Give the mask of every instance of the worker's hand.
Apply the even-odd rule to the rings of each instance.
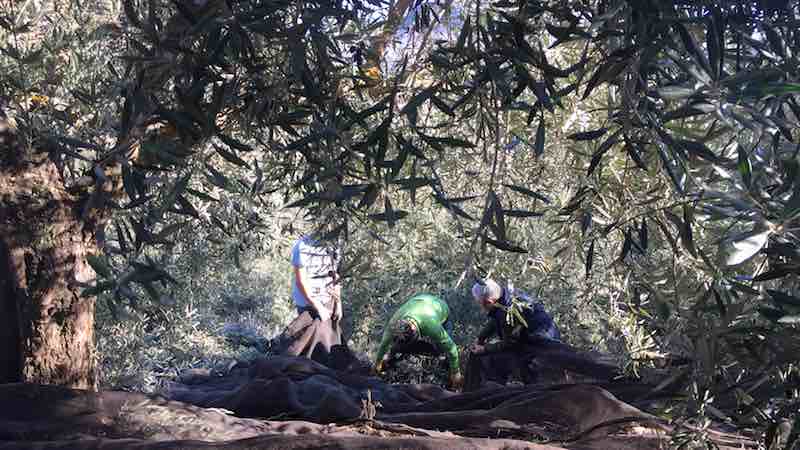
[[[336,321],[341,319],[342,315],[341,292],[341,284],[333,284],[326,287],[326,290],[331,299],[333,303],[333,307],[331,311],[331,316],[332,320]]]
[[[326,286],[326,291],[330,298],[335,301],[339,301],[341,298],[341,291],[342,289],[341,284],[331,284]]]
[[[464,377],[459,373],[455,373],[450,376],[449,381],[449,388],[452,390],[462,390],[464,383]]]
[[[376,374],[379,375],[383,372],[384,366],[384,360],[381,360],[377,362],[374,368]]]
[[[320,306],[316,308],[317,314],[319,316],[320,320],[325,321],[330,320],[332,313],[329,309],[322,305],[320,305]]]
[[[341,319],[343,314],[342,313],[342,308],[341,301],[336,300],[331,316],[333,321],[337,321]]]
[[[470,353],[478,355],[485,353],[486,350],[484,345],[476,342],[476,343],[471,344],[468,349]]]

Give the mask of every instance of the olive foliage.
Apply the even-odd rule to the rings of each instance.
[[[396,2],[394,11],[378,0],[244,1],[124,0],[122,26],[103,29],[119,41],[99,80],[70,94],[77,106],[113,99],[114,126],[88,136],[81,127],[50,138],[57,153],[94,208],[115,211],[100,234],[108,254],[90,260],[99,278],[84,294],[107,294],[111,302],[134,304],[143,293],[156,302],[164,302],[163,288],[176,282],[148,249],[171,245],[175,235],[198,221],[215,229],[208,237],[236,258],[265,229],[262,215],[282,207],[309,212],[330,239],[364,231],[381,241],[421,202],[434,203],[448,213],[466,257],[457,283],[491,271],[490,258],[495,252],[530,253],[530,223],[545,224],[561,249],[547,256],[550,274],[585,278],[591,295],[621,298],[621,308],[652,336],[656,349],[678,351],[692,363],[673,377],[695,375],[693,413],[745,422],[775,423],[796,405],[796,326],[800,312],[798,232],[798,63],[797,6],[789,2],[746,1],[664,2],[645,0]],[[548,192],[555,182],[544,174],[559,166],[568,195],[558,199]],[[17,68],[36,61],[37,53],[6,47]],[[588,117],[581,129],[558,129],[563,117],[577,111]],[[548,155],[556,145],[570,149],[559,161]],[[768,380],[781,380],[790,393],[778,392]],[[2,21],[6,33],[17,33],[11,20]],[[581,262],[580,274],[566,266],[570,260]],[[387,32],[398,41],[386,51]],[[375,53],[384,57],[376,77]],[[3,91],[16,89],[4,77]],[[778,409],[765,408],[778,399]]]

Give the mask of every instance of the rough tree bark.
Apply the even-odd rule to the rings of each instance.
[[[30,382],[93,389],[96,385],[93,327],[95,302],[94,297],[80,298],[80,292],[94,274],[85,257],[99,250],[95,243],[96,220],[83,214],[87,195],[79,196],[67,191],[56,164],[46,152],[36,152],[17,142],[4,113],[0,108],[0,382]],[[414,0],[397,0],[390,10],[385,26],[370,44],[368,66],[380,81],[380,62],[387,44],[412,6]],[[137,158],[129,152],[145,128],[144,119],[150,115],[145,107],[125,128],[132,131],[124,133],[112,154]],[[223,1],[210,0],[197,2],[181,1],[194,13],[211,14],[212,8],[218,9],[215,14],[230,15]],[[180,30],[171,30],[168,35],[176,34]],[[157,84],[163,80],[149,80]]]
[[[81,284],[93,278],[93,271],[86,261],[86,255],[94,251],[94,225],[91,220],[81,220],[82,202],[79,198],[67,192],[56,166],[47,153],[34,151],[18,140],[4,113],[0,110],[0,296],[0,383],[22,381],[92,389],[96,387],[94,347],[94,298],[80,298]]]
[[[19,342],[19,325],[17,319],[17,309],[13,297],[13,290],[9,277],[3,275],[11,272],[6,258],[0,261],[0,382],[17,381],[21,372],[21,358],[18,350]],[[7,254],[6,246],[0,240],[0,254]]]
[[[96,162],[93,173],[94,185],[79,191],[67,189],[56,162],[46,150],[18,141],[15,131],[8,121],[0,98],[0,382],[26,382],[94,389],[97,383],[94,343],[95,296],[81,298],[80,294],[95,275],[86,257],[100,251],[96,240],[103,221],[107,220],[107,200],[124,193],[121,172],[122,161],[134,162],[148,168],[147,155],[139,153],[139,143],[147,136],[154,108],[149,102],[136,102],[128,121],[122,124],[116,145]],[[225,2],[219,0],[195,2],[184,0],[182,6],[191,6],[191,13],[230,15]],[[166,79],[142,77],[143,81],[132,88],[142,92],[131,92],[131,98],[149,98],[143,93],[156,91]],[[212,130],[182,144],[189,149],[213,134]],[[179,26],[163,36],[166,41],[183,32]],[[146,138],[159,138],[157,129]],[[183,15],[176,12],[171,24]]]

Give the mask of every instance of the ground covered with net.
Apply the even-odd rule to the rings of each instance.
[[[676,426],[646,411],[664,392],[636,383],[618,382],[490,387],[467,393],[452,392],[431,384],[390,384],[348,366],[339,371],[302,357],[268,356],[233,368],[224,375],[201,370],[187,372],[160,396],[114,391],[93,392],[30,384],[0,384],[0,449],[168,449],[191,448],[247,449],[396,449],[650,449],[667,448]],[[745,437],[719,431],[704,432],[720,448],[757,448],[756,444]]]

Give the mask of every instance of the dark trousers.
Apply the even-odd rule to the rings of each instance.
[[[516,350],[509,350],[482,354],[471,354],[467,363],[464,392],[480,389],[483,384],[489,381],[504,385],[513,377],[526,384],[535,383],[538,378],[538,374],[530,365],[533,356]]]
[[[548,370],[566,370],[589,377],[604,380],[610,380],[620,375],[620,370],[616,366],[594,360],[591,356],[578,351],[567,344],[552,339],[539,339],[520,345],[508,350],[477,355],[470,355],[465,376],[465,391],[479,389],[487,380],[505,385],[513,375],[525,384],[535,383],[539,378],[539,371],[536,367],[540,364]]]

